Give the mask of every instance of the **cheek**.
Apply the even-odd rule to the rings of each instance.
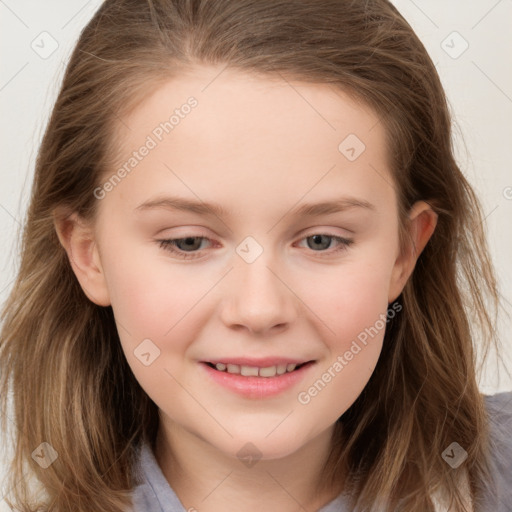
[[[201,277],[176,265],[172,266],[165,261],[165,257],[153,257],[151,265],[144,264],[149,258],[139,258],[132,252],[130,258],[124,258],[108,266],[108,280],[112,306],[123,351],[136,379],[149,396],[159,404],[163,403],[173,389],[178,398],[180,387],[172,377],[175,375],[181,383],[182,377],[179,371],[181,362],[184,358],[191,340],[198,336],[200,323],[197,316],[201,308],[201,299],[213,285]]]
[[[197,315],[204,314],[205,302],[203,298],[216,282],[214,278],[206,279],[205,276],[179,265],[171,265],[165,259],[165,255],[152,256],[151,264],[146,264],[150,259],[147,252],[140,256],[132,249],[130,253],[124,248],[120,248],[118,254],[130,254],[130,257],[109,261],[105,268],[108,275],[108,283],[112,306],[123,351],[136,379],[149,396],[156,399],[160,391],[167,397],[170,390],[179,391],[179,387],[170,375],[175,375],[180,382],[183,380],[181,365],[185,357],[191,341],[200,336],[201,323]]]
[[[354,402],[367,384],[374,370],[380,355],[386,326],[388,272],[380,266],[354,266],[347,272],[339,270],[329,284],[325,283],[324,294],[317,292],[307,298],[311,303],[315,303],[323,324],[324,340],[329,353],[309,381],[305,383],[296,399],[305,413],[314,417],[321,417],[326,424],[336,421]]]
[[[387,307],[388,285],[388,275],[380,272],[373,272],[369,269],[364,269],[360,272],[353,272],[347,282],[347,289],[337,307],[334,309],[333,314],[336,319],[336,329],[338,336],[342,339],[344,344],[348,342],[348,338],[353,339],[358,337],[364,330],[373,326],[381,314],[386,312]]]
[[[173,264],[166,260],[165,252],[156,245],[138,249],[126,246],[120,246],[110,254],[125,254],[129,256],[107,260],[105,267],[109,292],[113,309],[117,320],[136,338],[162,338],[180,323],[186,323],[188,314],[211,285],[201,276],[184,266]]]
[[[328,275],[316,276],[314,287],[304,286],[301,293],[305,303],[319,316],[318,326],[324,334],[324,340],[327,350],[327,356],[310,380],[306,383],[298,397],[298,402],[311,414],[328,415],[330,421],[334,421],[345,412],[361,393],[373,373],[381,352],[386,325],[387,302],[389,281],[392,265],[374,248],[366,259],[360,252],[358,260],[348,260],[342,265],[332,268]],[[381,258],[377,259],[376,254],[380,254]]]
[[[315,286],[303,285],[300,295],[306,305],[318,315],[319,319],[323,322],[326,334],[331,341],[333,348],[341,349],[363,330],[368,327],[373,326],[381,313],[386,314],[389,283],[391,272],[390,266],[384,262],[366,261],[361,258],[359,262],[348,261],[344,264],[337,267],[332,267],[331,271],[321,276],[316,275],[314,279]],[[307,279],[306,283],[312,282]]]

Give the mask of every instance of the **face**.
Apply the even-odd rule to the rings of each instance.
[[[234,456],[250,441],[266,459],[289,455],[331,428],[363,390],[375,367],[382,347],[388,305],[399,295],[412,268],[399,251],[397,206],[386,149],[384,127],[370,109],[326,85],[289,82],[201,66],[161,87],[120,122],[117,135],[124,155],[95,192],[100,206],[94,230],[93,258],[94,276],[76,271],[84,289],[95,302],[112,305],[124,354],[139,383],[159,408],[163,425],[192,433],[224,453]],[[236,375],[210,367],[207,363],[230,363],[229,371],[279,373],[285,364],[297,364],[299,369],[272,377]]]

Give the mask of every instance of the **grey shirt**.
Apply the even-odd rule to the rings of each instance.
[[[475,512],[512,512],[512,392],[505,392],[484,397],[490,416],[493,473],[496,479],[496,490],[487,492],[481,503],[475,504]],[[141,447],[138,471],[144,482],[135,488],[133,494],[134,512],[194,512],[193,508],[186,510],[165,478],[159,466],[149,445],[145,444]],[[347,497],[342,494],[316,512],[350,512]]]

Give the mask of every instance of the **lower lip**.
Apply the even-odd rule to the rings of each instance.
[[[274,396],[291,388],[300,382],[308,371],[314,366],[315,362],[311,361],[296,370],[272,377],[262,377],[250,376],[246,377],[238,374],[232,374],[225,371],[219,371],[211,367],[205,363],[200,363],[207,373],[214,381],[227,388],[237,393],[246,397],[259,399]]]

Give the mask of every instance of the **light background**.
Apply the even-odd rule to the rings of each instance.
[[[512,140],[512,0],[413,0],[392,0],[422,40],[437,68],[446,91],[454,118],[454,141],[458,162],[482,200],[489,243],[498,275],[505,306],[509,308],[512,301],[512,169],[510,159]],[[2,244],[0,259],[0,302],[4,302],[12,285],[18,263],[17,235],[27,208],[37,150],[69,56],[81,30],[101,4],[101,0],[0,0],[0,104],[1,108],[0,137],[1,158],[0,177],[0,233]],[[498,380],[495,363],[491,359],[480,387],[485,394],[512,389],[512,379],[502,371]],[[512,368],[512,341],[510,320],[502,318],[499,326],[508,368]],[[52,50],[52,45],[59,45],[51,55],[43,54]],[[4,503],[0,492],[0,512]]]

